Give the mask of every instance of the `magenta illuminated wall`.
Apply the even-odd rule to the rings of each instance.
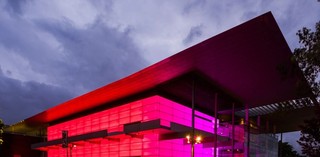
[[[107,130],[108,133],[124,132],[124,125],[135,122],[146,122],[154,120],[160,120],[160,125],[169,128],[172,121],[181,125],[191,127],[191,109],[179,104],[159,96],[153,96],[141,100],[126,104],[89,115],[62,123],[48,127],[48,142],[57,139],[61,139],[61,134],[62,130],[68,130],[70,136],[81,135],[92,132],[103,130]],[[121,134],[113,138],[102,138],[89,141],[76,142],[72,144],[72,157],[122,157],[135,156],[158,157],[175,157],[190,156],[191,152],[191,145],[186,142],[186,138],[181,138],[166,140],[160,140],[159,137],[164,133],[170,132],[170,129],[160,129],[141,132],[141,136],[135,137],[125,134]],[[195,129],[213,133],[214,118],[200,112],[196,112],[195,121]],[[213,148],[204,147],[202,143],[195,145],[195,156],[202,157],[212,156],[213,152]],[[60,147],[56,147],[52,149],[48,149],[48,157],[62,157],[66,156],[66,149]],[[224,131],[220,133],[228,134],[228,131]]]

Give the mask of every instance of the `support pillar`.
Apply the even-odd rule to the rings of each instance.
[[[248,157],[250,156],[250,128],[249,113],[249,105],[246,105],[245,108],[245,121],[247,133],[247,140],[245,146],[246,144],[245,151],[245,156]]]
[[[279,150],[278,152],[280,153],[277,155],[281,157],[282,155],[282,142],[283,138],[283,134],[281,131],[280,136],[279,148],[278,146]]]
[[[266,146],[265,151],[266,149],[266,155],[269,156],[269,150],[268,152],[269,148],[268,149],[269,142],[269,137],[268,136],[270,135],[268,135],[270,131],[269,125],[269,121],[270,120],[266,119],[266,138],[265,143],[266,141]]]
[[[214,145],[214,157],[217,157],[217,148],[218,144],[217,146],[218,134],[218,124],[217,126],[218,118],[218,103],[217,98],[218,100],[218,95],[219,94],[215,93],[214,98],[214,116],[215,120],[214,125],[214,138],[215,136]]]
[[[235,105],[233,102],[232,107],[232,157],[234,157],[234,155],[235,147],[234,149],[235,143],[235,134],[234,136],[235,132],[235,125],[234,127],[235,123],[235,115],[234,117],[235,111]]]
[[[194,153],[195,149],[194,147],[195,141],[194,143],[195,139],[194,141],[195,133],[195,79],[194,77],[192,84],[192,131],[190,139],[191,137],[191,157],[194,157],[195,151]]]
[[[256,143],[257,145],[256,152],[256,156],[259,157],[261,153],[261,149],[262,151],[261,146],[260,140],[261,142],[260,138],[261,140],[261,133],[260,129],[261,117],[259,116],[257,116],[257,120],[256,120],[258,131],[258,135]]]

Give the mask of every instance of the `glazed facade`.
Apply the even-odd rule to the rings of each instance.
[[[185,106],[160,96],[152,96],[147,98],[132,102],[64,122],[54,125],[48,127],[47,132],[48,141],[56,141],[62,138],[62,131],[68,131],[68,136],[70,140],[68,143],[68,148],[61,147],[61,144],[40,146],[37,149],[48,152],[48,157],[62,157],[66,156],[79,157],[131,157],[135,156],[154,157],[172,157],[191,156],[192,115],[192,109]],[[216,156],[234,156],[238,157],[245,156],[246,152],[247,135],[244,125],[239,124],[234,126],[234,135],[232,135],[232,125],[227,123],[219,124],[219,120],[209,115],[195,111],[194,120],[194,126],[195,130],[194,139],[194,156],[199,157],[210,157],[214,155],[216,150]],[[260,156],[273,156],[277,150],[275,143],[276,139],[264,134],[260,135],[251,135],[250,142],[250,155],[260,154]],[[106,131],[106,134],[99,137],[87,138],[85,139],[75,138],[90,134],[99,133]],[[217,132],[215,135],[215,122],[217,122]]]

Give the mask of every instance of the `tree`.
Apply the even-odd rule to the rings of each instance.
[[[279,141],[278,144],[279,149],[277,150],[282,151],[280,152],[282,153],[278,152],[278,156],[281,157],[300,157],[300,156],[293,148],[288,142],[283,142]]]
[[[4,125],[4,124],[1,118],[0,121],[0,146],[3,142],[3,140],[2,135],[4,131],[3,132],[4,127],[3,129]]]
[[[294,56],[299,65],[299,66],[303,72],[304,75],[309,83],[311,87],[313,92],[318,99],[319,101],[320,93],[320,77],[319,79],[320,71],[320,20],[317,24],[316,22],[316,29],[314,33],[311,29],[305,28],[305,27],[298,31],[297,34],[299,38],[299,42],[301,45],[301,47],[294,50]]]
[[[303,126],[301,126],[301,136],[299,140],[297,141],[300,145],[302,149],[302,153],[308,156],[313,157],[319,157],[320,155],[320,113],[318,112],[316,117],[305,121]]]
[[[294,56],[305,76],[311,87],[313,92],[317,98],[318,102],[320,99],[320,20],[316,25],[314,33],[311,29],[303,28],[297,32],[299,38],[299,42],[301,45],[301,47],[294,50]],[[316,117],[305,121],[303,126],[301,126],[301,136],[298,142],[302,148],[302,153],[308,156],[313,157],[320,157],[320,108],[316,112]]]

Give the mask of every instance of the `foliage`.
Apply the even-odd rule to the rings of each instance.
[[[311,86],[312,90],[317,97],[318,101],[320,100],[320,41],[320,20],[316,25],[314,33],[311,29],[303,28],[297,32],[301,46],[301,47],[294,50],[294,56],[299,64],[299,66],[302,70],[306,78]],[[305,120],[304,126],[301,126],[301,137],[297,142],[301,145],[302,149],[302,153],[308,156],[313,157],[320,157],[320,110],[318,110],[316,115],[313,119]]]
[[[279,149],[277,150],[279,150],[278,155],[280,157],[300,157],[300,156],[293,148],[288,142],[283,142],[279,141],[278,145]]]
[[[320,93],[320,81],[319,77],[320,73],[320,20],[316,25],[316,29],[314,32],[310,29],[306,28],[305,27],[298,31],[297,34],[299,38],[299,42],[301,45],[301,47],[294,50],[294,56],[299,65],[299,66],[302,70],[308,82],[309,82],[314,93],[318,98],[319,101]]]
[[[319,111],[316,117],[309,120],[305,120],[305,124],[302,126],[301,127],[301,136],[299,140],[297,142],[301,145],[302,149],[302,153],[308,156],[313,157],[319,157],[320,155],[320,115]]]
[[[4,124],[1,118],[0,120],[0,146],[3,142],[2,136]]]

